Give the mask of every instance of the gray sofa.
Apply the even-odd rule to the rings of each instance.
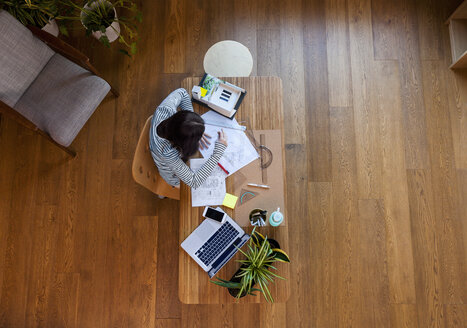
[[[79,132],[112,87],[105,80],[96,75],[97,71],[91,66],[88,59],[75,49],[54,37],[40,30],[26,27],[4,10],[0,10],[0,112],[18,120],[26,126],[37,130],[67,152],[74,155],[68,148]]]

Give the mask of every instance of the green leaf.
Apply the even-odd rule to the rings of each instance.
[[[137,47],[136,42],[134,42],[131,44],[130,51],[132,55],[135,55],[137,51]]]
[[[131,57],[131,56],[128,52],[127,50],[123,49],[119,49],[118,51],[123,54],[129,57]]]
[[[106,35],[102,35],[99,40],[101,42],[107,47],[110,48],[110,43],[108,37]]]
[[[142,12],[140,11],[138,11],[135,16],[135,19],[140,23],[142,23]]]
[[[61,34],[68,37],[69,35],[68,30],[66,26],[60,24],[59,26],[59,30]]]

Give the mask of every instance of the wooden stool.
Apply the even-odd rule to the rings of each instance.
[[[147,120],[141,133],[136,149],[132,166],[132,174],[135,181],[157,195],[178,200],[180,199],[180,188],[169,185],[160,175],[151,155],[149,147],[149,133],[152,114]]]

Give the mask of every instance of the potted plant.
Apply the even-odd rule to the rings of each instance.
[[[56,36],[58,35],[58,26],[54,19],[58,13],[58,0],[0,0],[0,9],[4,9],[17,19],[24,25],[32,25],[43,29]]]
[[[107,47],[110,47],[110,43],[118,39],[119,43],[123,44],[124,48],[118,50],[128,56],[136,54],[137,50],[136,37],[137,39],[137,30],[136,23],[142,21],[142,14],[138,9],[136,4],[131,0],[91,0],[85,3],[83,6],[79,5],[72,0],[67,0],[67,5],[79,13],[78,16],[86,30],[86,35],[92,35]],[[117,17],[117,9],[123,10],[131,16],[122,15]],[[77,18],[71,15],[63,18],[73,20]],[[125,33],[121,33],[122,28]]]
[[[236,261],[242,264],[238,271],[234,274],[230,281],[219,278],[211,283],[228,288],[231,295],[239,298],[248,295],[256,295],[252,292],[261,291],[263,295],[268,302],[275,302],[269,290],[268,285],[270,282],[274,282],[274,278],[285,279],[270,270],[277,270],[274,266],[274,262],[290,262],[288,255],[282,250],[278,248],[272,248],[271,241],[254,230],[248,244],[248,250],[245,252],[240,249],[239,250],[245,257],[245,259]],[[256,284],[259,288],[255,288]]]

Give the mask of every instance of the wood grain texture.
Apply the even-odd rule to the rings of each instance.
[[[253,58],[253,67],[250,75],[254,76],[257,75],[257,43],[257,21],[256,21],[258,6],[251,6],[249,0],[238,0],[233,3],[233,28],[234,32],[233,36],[233,40],[239,42],[248,48]]]
[[[257,318],[260,310],[260,304],[253,304],[237,304],[233,305],[233,323],[232,327],[239,328],[247,327],[251,322],[251,318]]]
[[[304,145],[298,144],[287,144],[285,149],[287,165],[293,165],[295,169],[286,171],[286,178],[288,186],[287,195],[288,212],[289,222],[288,227],[294,225],[297,229],[293,235],[290,235],[289,252],[289,256],[294,259],[311,258],[310,238],[311,232],[311,224],[310,220],[302,220],[298,219],[308,216],[307,204],[309,200],[309,196],[307,193],[307,165],[308,154]],[[311,281],[312,277],[311,271],[306,269],[306,262],[292,260],[297,264],[290,267],[290,277],[294,277],[290,282],[291,286],[291,290],[296,290],[290,296],[286,304],[287,308],[286,316],[288,321],[293,321],[299,327],[307,327],[312,319],[312,314],[310,311],[310,304],[312,304],[312,294],[306,281]]]
[[[361,314],[360,325],[368,327],[390,327],[390,313],[389,309],[390,297],[389,288],[390,284],[387,269],[387,263],[380,255],[386,253],[386,227],[384,202],[381,200],[367,199],[369,200],[359,200],[358,204],[359,220],[359,245],[357,251],[359,255],[359,271],[361,279],[365,281],[358,293],[357,299],[362,303],[362,307],[367,310]]]
[[[186,52],[184,48],[185,46],[185,24],[184,22],[186,18],[185,13],[185,7],[183,4],[183,0],[166,1],[165,16],[164,22],[166,22],[164,30],[164,60],[163,65],[164,69],[164,73],[181,73],[185,71],[185,56]]]
[[[262,328],[278,328],[287,326],[286,306],[285,302],[280,304],[277,303],[273,304],[260,304],[260,314],[259,321]]]
[[[180,320],[178,319],[157,319],[156,322],[155,327],[158,328],[180,328]]]
[[[0,300],[1,300],[3,280],[4,274],[6,270],[5,263],[5,258],[7,250],[9,234],[10,216],[10,207],[12,196],[13,179],[14,175],[10,173],[2,175],[2,182],[0,185],[0,264]],[[16,136],[16,129],[18,126],[17,122],[2,119],[0,123],[0,137],[2,141],[0,144],[0,152],[3,154],[13,154],[16,147],[15,142],[17,141],[11,135],[13,132]],[[4,161],[0,161],[0,168],[1,172],[13,172],[15,165],[15,161],[12,160],[8,161],[2,160]]]
[[[443,38],[441,29],[442,29],[445,17],[439,14],[442,10],[443,6],[442,2],[434,0],[416,0],[417,8],[417,14],[420,50],[420,56],[421,60],[440,60],[443,56]]]
[[[177,223],[178,215],[178,202],[170,199],[158,200],[158,217],[163,218],[164,222],[158,225],[158,236],[157,255],[158,259],[157,266],[158,272],[164,272],[164,274],[159,276],[159,281],[156,287],[156,318],[180,318],[180,314],[181,310],[176,291],[178,284],[178,268],[176,260],[179,252],[179,244],[178,240],[179,228]]]
[[[408,328],[415,327],[419,327],[419,323],[418,323],[416,310],[414,304],[391,304],[391,324],[393,327]]]
[[[280,37],[280,29],[276,26],[275,28],[267,29],[257,29],[257,75],[262,76],[279,76],[281,71],[280,61],[280,57],[275,55],[280,51],[280,45],[276,42]]]
[[[116,41],[109,51],[94,38],[84,38],[82,29],[73,30],[67,41],[88,56],[101,74],[121,91],[121,97],[105,99],[71,145],[79,155],[70,161],[55,148],[4,116],[0,118],[0,327],[236,327],[329,327],[466,327],[465,268],[467,261],[467,167],[466,72],[447,70],[451,62],[449,34],[443,22],[462,1],[382,0],[303,0],[285,1],[274,0],[242,1],[138,0],[144,18],[139,28],[138,53],[132,60],[118,54]],[[160,199],[133,182],[128,167],[145,120],[171,91],[178,88],[186,76],[202,76],[204,54],[213,43],[237,37],[256,48],[255,75],[279,76],[283,82],[283,117],[270,116],[266,109],[244,115],[240,106],[239,117],[269,128],[276,119],[284,124],[288,207],[287,212],[293,223],[287,226],[288,252],[290,256],[288,303],[254,303],[193,305],[181,303],[178,299],[179,203]],[[217,285],[202,285],[203,294],[218,290]],[[361,172],[371,172],[379,167],[380,175],[368,178]],[[259,86],[250,83],[247,88],[251,95]],[[382,301],[389,285],[389,303]]]
[[[455,328],[466,327],[467,325],[467,306],[464,304],[460,305],[446,305],[444,306],[445,314],[445,325],[446,327]]]
[[[405,138],[405,147],[406,167],[409,169],[420,169],[429,168],[428,144],[426,133],[426,128],[425,111],[423,97],[421,66],[419,57],[420,51],[418,39],[418,26],[416,18],[416,10],[414,2],[409,0],[404,0],[401,13],[397,16],[399,57],[399,66],[401,85],[401,99],[403,118],[403,123]]]
[[[379,118],[375,100],[373,84],[379,77],[373,73],[371,25],[371,0],[359,0],[348,2],[349,14],[349,27],[351,67],[353,94],[353,110],[354,114],[357,160],[358,186],[359,198],[372,198],[377,199],[381,198],[381,152],[380,137],[378,132]]]
[[[352,87],[350,65],[349,35],[347,13],[347,1],[331,0],[325,2],[325,10],[326,38],[328,78],[329,92],[329,106],[334,107],[347,107],[352,106]],[[323,14],[317,11],[314,11],[316,16]],[[317,65],[316,65],[323,69],[323,65]]]
[[[408,170],[408,180],[410,211],[413,240],[414,255],[416,278],[417,310],[419,323],[423,327],[444,327],[444,322],[443,307],[440,294],[442,289],[440,273],[439,272],[439,237],[436,232],[437,230],[433,205],[434,201],[433,189],[431,181],[431,172],[426,170]]]
[[[309,114],[306,124],[308,139],[309,140],[307,150],[309,158],[308,165],[308,174],[311,181],[331,181],[331,156],[330,137],[329,114],[329,92],[325,85],[328,85],[327,42],[326,33],[325,4],[321,1],[306,1],[304,7],[304,11],[305,19],[311,23],[305,26],[303,43],[306,76],[305,81],[306,89],[305,105]],[[333,77],[329,77],[329,83],[333,83]]]
[[[311,313],[312,323],[314,327],[330,327],[336,325],[337,319],[333,312],[333,299],[331,290],[336,274],[334,268],[337,255],[336,253],[335,220],[333,210],[332,187],[332,183],[326,182],[312,182],[308,184],[308,211],[311,217],[311,252],[312,270],[311,274],[313,282],[311,292]]]
[[[381,187],[385,210],[387,254],[391,301],[399,303],[415,303],[415,293],[412,244],[411,238],[410,217],[408,200],[407,179],[405,167],[406,165],[404,153],[404,140],[402,122],[403,118],[400,100],[400,93],[399,74],[397,62],[375,62],[373,69],[375,74],[374,91],[376,98],[376,108],[379,117],[377,130],[380,137],[382,169],[381,173],[382,187]],[[392,186],[398,185],[397,190]]]
[[[250,91],[242,103],[242,111],[238,112],[236,119],[240,121],[248,118],[249,122],[248,126],[252,129],[277,129],[282,131],[283,114],[282,101],[282,84],[280,79],[276,77],[252,77],[250,78],[235,78],[229,79],[230,82]],[[178,294],[181,301],[186,304],[208,304],[231,303],[237,300],[230,296],[225,288],[221,288],[209,282],[207,275],[189,256],[186,252],[181,251],[179,255],[179,265]],[[202,207],[191,207],[191,190],[182,183],[180,193],[179,244],[202,222]],[[262,232],[270,237],[278,240],[284,249],[288,250],[288,232],[287,227],[283,226],[278,228],[265,227]],[[271,293],[277,302],[284,302],[288,299],[289,293],[288,281],[278,281],[270,285]],[[238,268],[238,264],[231,260],[217,275],[222,278],[229,280]],[[199,83],[200,78],[185,78],[182,83],[182,87],[189,90],[195,85]],[[250,303],[265,302],[264,298],[248,296],[240,299],[241,303]],[[278,267],[280,274],[286,278],[289,277],[289,269],[287,265],[279,262]],[[207,108],[194,104],[195,112],[205,112]],[[227,179],[227,190],[229,190],[232,180]],[[288,216],[286,211],[283,216]],[[239,257],[238,253],[235,258]]]
[[[458,181],[455,168],[452,135],[450,131],[450,121],[448,112],[443,104],[447,103],[446,80],[442,61],[425,61],[423,65],[423,71],[425,94],[425,104],[427,112],[427,135],[429,140],[431,164],[431,175],[434,191],[440,191],[437,195],[437,200],[434,204],[437,228],[440,235],[440,270],[443,287],[441,295],[444,304],[464,304],[467,300],[467,286],[464,282],[467,275],[466,271],[464,242],[462,234],[456,233],[462,229],[462,223],[459,210]],[[446,130],[448,133],[441,132]]]
[[[79,314],[78,302],[79,296],[79,289],[80,273],[54,273],[52,282],[49,282],[50,286],[50,292],[47,301],[47,321],[42,325],[48,327],[79,327],[77,323]]]
[[[447,82],[451,87],[447,88],[449,104],[450,122],[451,123],[452,137],[456,168],[467,169],[467,95],[465,91],[467,87],[467,75],[465,71],[454,72],[450,71],[446,73]]]
[[[34,237],[32,252],[32,256],[37,259],[29,275],[27,305],[25,326],[46,326],[47,318],[48,299],[51,292],[51,282],[54,276],[53,269],[53,261],[56,250],[55,246],[55,242],[58,232],[58,224],[57,219],[58,215],[57,207],[53,205],[37,206],[37,215],[35,216]]]
[[[304,69],[305,71],[303,42],[304,38],[303,33],[303,25],[302,20],[303,8],[301,0],[286,1],[282,3],[280,14],[280,52],[281,74],[283,85],[284,94],[287,95],[287,100],[284,104],[284,125],[285,143],[302,144],[306,141],[306,123],[303,119],[305,112],[305,98],[306,90]]]
[[[158,259],[157,255],[158,235],[159,218],[154,216],[136,216],[131,219],[131,228],[130,250],[131,260],[129,261],[130,279],[132,287],[129,291],[128,327],[153,327],[159,323],[156,319],[156,283]]]
[[[401,13],[403,4],[403,0],[383,1],[378,1],[372,0],[371,2],[372,16],[371,14],[372,22],[373,45],[374,57],[377,60],[397,60],[399,57],[398,41],[399,43],[398,26],[398,17]]]
[[[185,67],[186,71],[191,73],[194,76],[202,76],[204,72],[203,62],[205,54],[211,45],[209,35],[208,29],[210,25],[205,23],[209,18],[210,10],[208,10],[209,3],[204,1],[198,2],[187,0],[185,0],[185,6],[190,18],[185,21],[186,26],[185,49],[187,49],[189,53],[185,58]]]
[[[459,181],[458,185],[459,187],[459,193],[460,197],[459,202],[460,207],[459,210],[460,215],[460,219],[462,223],[463,233],[464,246],[466,258],[467,261],[467,203],[467,170],[457,170],[457,174]]]
[[[332,269],[335,272],[333,276],[333,286],[337,287],[331,298],[333,313],[337,321],[337,326],[358,326],[359,306],[360,299],[355,297],[360,287],[358,272],[358,250],[359,230],[358,207],[357,172],[354,119],[352,111],[346,108],[331,108],[331,130],[335,132],[331,135],[332,155],[332,172],[333,176],[332,187],[332,200],[334,205],[333,210],[335,221],[334,225],[335,255],[335,262]]]
[[[35,167],[29,167],[27,162],[34,161],[37,155],[37,148],[38,140],[31,131],[20,129],[15,136],[16,145],[11,158],[15,160],[16,167],[12,174],[12,187],[11,192],[17,201],[11,203],[9,215],[10,218],[28,218],[21,220],[9,220],[7,245],[2,265],[3,269],[2,297],[0,301],[0,326],[25,326],[27,305],[29,273],[33,268],[32,253],[34,234],[34,225],[28,222],[34,218],[30,211],[36,207],[32,191],[27,193],[28,189],[34,190],[37,180]]]

